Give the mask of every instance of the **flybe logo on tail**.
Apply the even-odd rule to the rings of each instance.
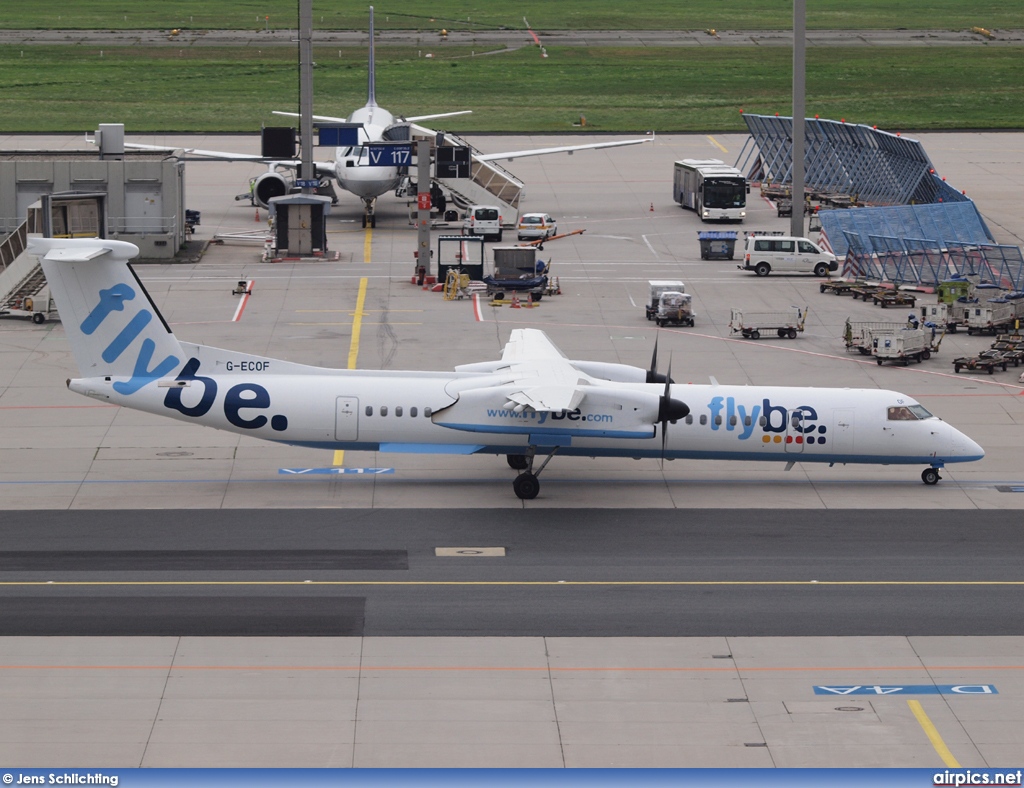
[[[129,381],[118,381],[113,384],[114,390],[121,394],[128,395],[135,393],[152,380],[165,376],[175,369],[181,361],[171,354],[150,369],[156,344],[151,338],[144,338],[138,350]],[[91,335],[115,312],[124,312],[126,302],[136,298],[136,291],[127,283],[117,283],[112,288],[99,290],[99,301],[79,327],[85,335]],[[149,309],[141,308],[101,353],[102,359],[109,364],[119,359],[153,319],[154,315]]]

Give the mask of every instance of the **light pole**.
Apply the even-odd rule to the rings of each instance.
[[[805,144],[805,44],[806,30],[805,26],[806,0],[794,0],[793,11],[793,75],[792,98],[792,198],[791,235],[797,237],[804,236],[804,192],[805,172],[804,168]]]

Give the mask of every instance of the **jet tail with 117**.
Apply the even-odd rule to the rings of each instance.
[[[924,465],[923,482],[934,485],[944,464],[980,460],[985,452],[976,442],[930,413],[910,396],[888,390],[674,384],[669,374],[621,364],[567,359],[539,329],[514,329],[500,359],[456,366],[453,371],[387,371],[327,369],[180,341],[170,329],[128,262],[139,253],[135,245],[115,239],[29,239],[29,251],[39,256],[81,376],[68,381],[69,389],[97,400],[280,443],[321,449],[390,452],[506,455],[509,465],[520,472],[512,486],[519,499],[533,499],[539,492],[538,476],[555,454],[567,456]]]

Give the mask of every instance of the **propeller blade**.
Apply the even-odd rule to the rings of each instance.
[[[652,356],[651,367],[647,372],[646,383],[654,383],[671,382],[670,377],[661,374],[657,372],[658,335],[656,335],[656,339]]]
[[[662,422],[662,429],[661,464],[662,472],[664,469],[665,456],[667,448],[667,436],[670,411],[669,405],[671,401],[670,396],[671,374],[672,357],[670,353],[670,358],[668,368],[666,373],[665,390],[663,397],[664,409],[664,419]]]

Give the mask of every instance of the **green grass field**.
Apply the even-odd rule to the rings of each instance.
[[[450,131],[569,132],[582,114],[593,131],[745,131],[739,111],[790,114],[791,53],[788,48],[548,48],[549,58],[541,59],[535,47],[471,57],[469,51],[446,47],[435,59],[418,58],[416,49],[383,47],[378,50],[377,96],[381,104],[396,113],[417,114],[470,108],[475,114],[444,121]],[[0,132],[83,132],[102,122],[124,122],[129,132],[166,131],[252,132],[278,122],[270,110],[295,108],[298,92],[294,51],[287,47],[206,49],[146,48],[32,47],[0,47]],[[1021,128],[1024,124],[1024,58],[1018,47],[888,49],[882,48],[808,49],[807,113],[890,129]],[[361,48],[317,50],[314,83],[317,113],[343,116],[366,101],[366,54]]]
[[[617,0],[522,0],[514,4],[471,0],[376,0],[374,4],[378,29],[454,30],[508,28],[522,29],[524,16],[536,30],[659,29],[778,29],[791,27],[792,0],[647,0],[639,5]],[[2,25],[8,29],[232,29],[295,28],[296,0],[234,0],[230,3],[203,0],[177,0],[157,3],[116,0],[63,1],[37,0],[31,3],[5,2]],[[1024,5],[1018,0],[929,0],[816,0],[807,4],[807,27],[823,29],[963,29],[975,26],[1004,29],[1024,29]],[[333,0],[313,0],[314,25],[318,29],[366,29],[369,2],[362,4]]]

